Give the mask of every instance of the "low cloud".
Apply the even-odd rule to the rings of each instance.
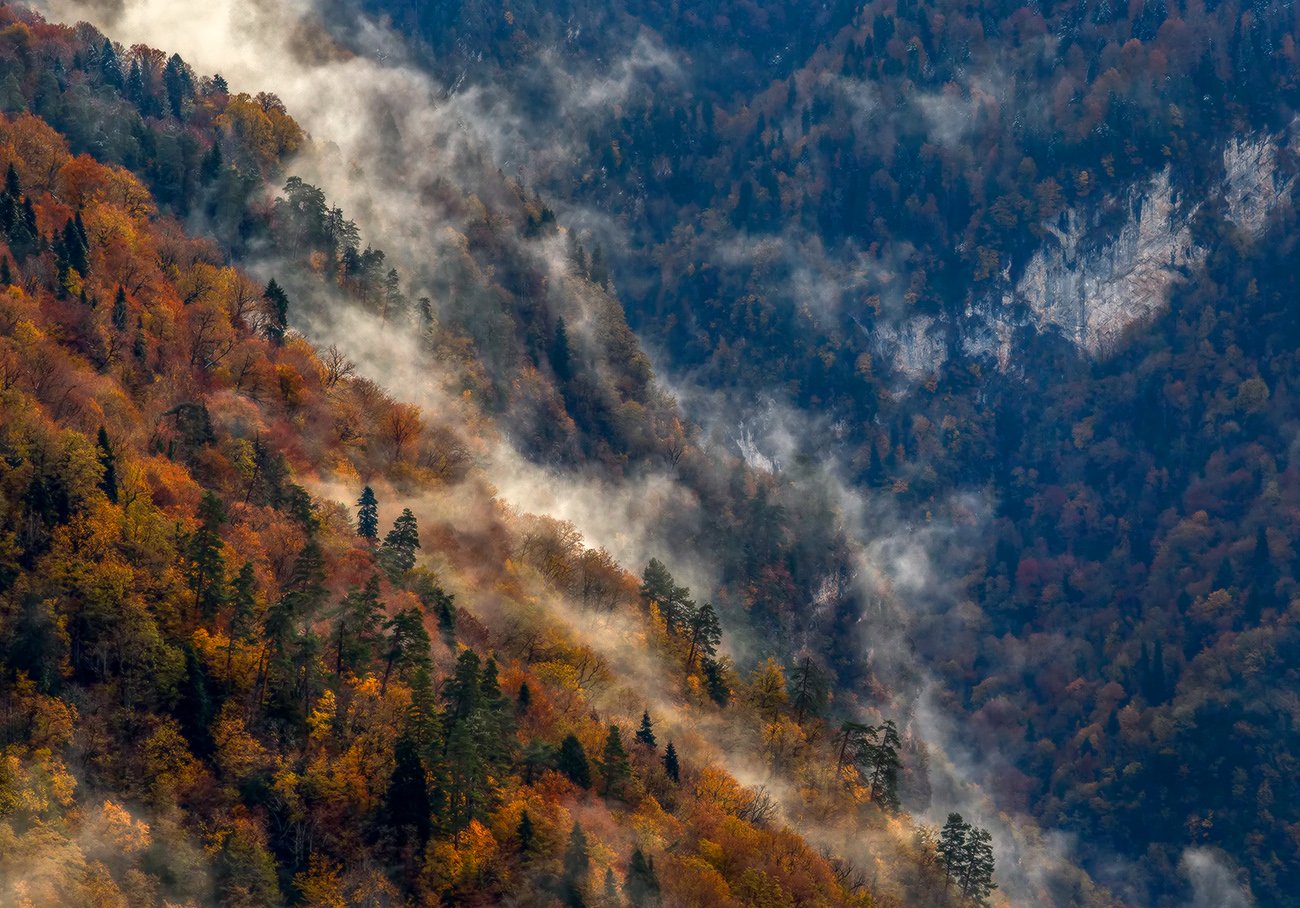
[[[1249,887],[1242,881],[1240,873],[1225,854],[1218,850],[1206,847],[1193,847],[1185,850],[1180,861],[1179,868],[1191,887],[1192,896],[1186,908],[1254,908],[1255,902],[1251,895]]]

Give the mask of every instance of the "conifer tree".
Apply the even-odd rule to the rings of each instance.
[[[825,676],[810,656],[806,655],[796,665],[790,679],[790,701],[796,712],[796,722],[801,725],[806,715],[818,716],[825,707],[828,693],[828,687]]]
[[[496,775],[504,774],[512,760],[515,748],[515,729],[512,712],[508,708],[508,704],[500,689],[498,675],[498,666],[494,657],[489,657],[484,664],[480,680],[481,716],[478,724],[482,755]]]
[[[954,880],[960,881],[965,868],[965,843],[971,828],[963,819],[961,814],[953,812],[949,814],[940,834],[937,849],[941,865],[945,873],[945,886],[950,887]]]
[[[683,621],[693,606],[689,598],[689,588],[677,586],[672,576],[664,565],[657,559],[652,558],[645,568],[640,593],[647,606],[651,602],[656,603],[670,633],[675,633],[678,625]]]
[[[138,59],[133,57],[125,85],[125,95],[142,113],[146,113],[146,105],[147,99],[144,78]]]
[[[227,626],[228,641],[226,659],[226,677],[229,678],[236,643],[246,638],[252,629],[256,605],[256,578],[252,561],[245,561],[240,570],[230,585],[230,614]]]
[[[418,331],[421,338],[426,341],[432,341],[435,335],[436,323],[432,301],[429,297],[423,296],[417,300],[416,309]]]
[[[411,701],[407,715],[412,737],[417,743],[419,752],[427,767],[435,766],[441,739],[442,727],[441,716],[433,686],[430,670],[427,666],[420,666],[415,669],[410,681]]]
[[[124,78],[119,57],[111,40],[106,39],[102,48],[99,61],[101,76],[106,84],[121,90],[124,84]]]
[[[215,616],[223,603],[225,596],[224,585],[225,581],[223,549],[224,543],[218,532],[226,517],[224,505],[219,497],[209,491],[204,493],[199,506],[200,525],[191,538],[187,547],[187,556],[190,562],[190,585],[195,598],[195,607],[206,619]]]
[[[691,610],[688,614],[686,621],[690,644],[687,660],[688,669],[694,666],[697,654],[702,654],[705,659],[713,659],[721,640],[721,628],[720,623],[711,603],[705,602],[699,608]]]
[[[899,772],[902,764],[899,755],[901,743],[893,720],[887,720],[878,730],[874,730],[863,750],[863,757],[869,768],[869,791],[871,799],[887,812],[898,812],[900,805],[897,790]],[[880,736],[879,741],[875,740],[876,731]]]
[[[389,634],[384,650],[385,671],[381,683],[381,689],[386,691],[393,669],[397,670],[399,677],[405,677],[410,671],[430,666],[430,639],[424,624],[423,615],[417,607],[410,607],[400,611],[387,622]]]
[[[651,908],[659,903],[660,887],[654,868],[653,858],[648,858],[639,847],[635,847],[632,853],[628,871],[624,885],[624,892],[632,908]]]
[[[590,259],[590,281],[608,290],[610,282],[610,274],[602,247],[598,244],[593,247]]]
[[[670,740],[667,745],[663,758],[663,763],[667,776],[675,783],[680,782],[680,767],[677,753],[673,742]]]
[[[219,141],[214,141],[209,150],[205,153],[200,166],[200,179],[205,184],[212,183],[221,174],[224,164]]]
[[[453,646],[456,638],[456,613],[454,603],[454,595],[445,593],[441,588],[436,588],[432,601],[426,603],[426,608],[431,607],[435,615],[439,630],[441,635],[448,646]]]
[[[314,534],[309,537],[291,569],[289,582],[286,586],[284,598],[289,599],[294,616],[301,618],[313,619],[327,597],[324,555],[318,540]]]
[[[562,383],[567,382],[572,376],[572,357],[569,339],[564,319],[560,316],[557,320],[550,356],[552,368],[557,379]]]
[[[386,535],[380,549],[379,560],[391,579],[395,582],[401,578],[415,566],[415,551],[420,548],[417,520],[409,508],[405,508],[395,521],[393,527]]]
[[[992,879],[994,871],[994,858],[991,835],[985,828],[973,827],[964,842],[963,869],[961,884],[962,895],[967,904],[983,908],[989,904],[989,897],[993,889],[997,888]]]
[[[409,588],[417,594],[426,612],[435,618],[440,634],[450,649],[455,647],[456,612],[454,595],[446,592],[439,584],[431,572],[417,571],[409,578]]]
[[[62,230],[61,241],[63,257],[67,265],[76,270],[78,274],[84,276],[89,273],[89,250],[73,219],[69,219]]]
[[[275,346],[283,345],[288,327],[288,314],[290,303],[287,294],[273,277],[263,291],[263,298],[267,304],[267,315],[263,330],[265,335]]]
[[[335,671],[340,677],[345,669],[358,672],[377,656],[382,639],[382,629],[384,621],[383,606],[380,597],[380,585],[378,576],[372,574],[362,590],[352,589],[340,605],[335,627],[336,647]]]
[[[523,770],[523,779],[525,784],[531,785],[542,770],[550,768],[555,761],[557,754],[555,749],[541,741],[533,740],[524,748],[519,760]]]
[[[584,789],[589,789],[591,785],[590,767],[581,743],[576,736],[570,734],[562,741],[556,762],[556,769],[567,777],[576,785]]]
[[[580,825],[575,821],[564,856],[563,893],[565,905],[569,908],[585,908],[585,897],[587,882],[590,871],[590,862],[587,839]]]
[[[499,687],[495,661],[490,658],[485,665],[471,649],[464,649],[458,657],[453,673],[444,690],[443,747],[448,783],[448,810],[453,831],[463,829],[474,819],[484,817],[492,806],[491,777],[504,774],[512,758],[513,727]]]
[[[392,322],[400,324],[405,322],[408,303],[407,299],[400,289],[400,276],[395,268],[388,271],[383,280],[381,322],[385,324]]]
[[[721,707],[725,707],[730,703],[731,691],[724,675],[721,661],[711,657],[705,657],[701,663],[704,676],[705,689],[714,703]]]
[[[316,641],[310,630],[310,623],[326,596],[323,554],[318,541],[313,534],[295,559],[290,576],[279,599],[268,608],[263,623],[263,636],[267,646],[267,659],[262,671],[257,702],[261,704],[269,692],[272,709],[293,716],[297,693],[304,690],[304,672],[309,672],[317,650]]]
[[[533,825],[527,809],[522,811],[520,820],[516,832],[519,843],[519,850],[521,854],[527,854],[530,850],[535,834]]]
[[[840,729],[834,739],[840,743],[837,749],[836,777],[847,762],[853,762],[858,760],[861,754],[858,742],[867,741],[878,731],[872,726],[847,720],[841,723]]]
[[[645,710],[639,728],[635,735],[635,740],[640,744],[649,748],[653,751],[657,745],[652,722],[647,710]]]
[[[459,653],[453,673],[444,690],[444,700],[448,724],[460,723],[468,720],[479,706],[482,698],[482,663],[478,656],[472,649],[466,648]]]
[[[102,472],[99,487],[111,503],[117,504],[119,493],[115,456],[105,428],[101,425],[98,430],[97,441],[98,457]]]
[[[623,784],[631,773],[629,759],[621,740],[621,734],[617,725],[611,723],[609,727],[601,758],[601,769],[605,782],[605,796],[607,797],[621,790]]]
[[[418,744],[405,727],[394,748],[394,767],[385,795],[383,817],[385,824],[401,837],[413,837],[422,849],[432,833],[431,806],[424,764],[420,758]]]
[[[193,82],[187,66],[178,54],[172,54],[165,66],[163,76],[163,82],[171,114],[179,119],[183,116],[185,105],[193,97]]]
[[[357,535],[368,540],[373,544],[378,540],[378,506],[377,499],[371,487],[365,486],[357,503],[358,512]]]

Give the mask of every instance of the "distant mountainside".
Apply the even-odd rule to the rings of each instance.
[[[864,497],[952,529],[968,522],[972,495],[990,510],[984,540],[957,549],[912,605],[917,662],[943,676],[946,701],[987,759],[985,779],[1002,804],[1076,833],[1084,863],[1135,904],[1177,904],[1201,849],[1219,849],[1263,904],[1291,904],[1300,855],[1287,830],[1295,809],[1287,693],[1295,674],[1290,615],[1295,579],[1289,429],[1294,423],[1289,254],[1295,217],[1296,22],[1289,3],[959,4],[886,0],[844,12],[828,6],[789,29],[793,6],[722,5],[713,21],[627,3],[608,18],[635,26],[587,30],[603,13],[564,9],[564,36],[527,11],[496,25],[497,41],[472,38],[479,10],[460,8],[456,25],[421,31],[431,72],[505,86],[520,72],[564,100],[580,74],[632,74],[609,105],[555,122],[539,107],[536,142],[512,154],[561,215],[602,240],[627,317],[673,379],[725,394],[724,408],[698,393],[694,412],[753,464],[779,467],[792,482],[826,456]],[[785,23],[791,39],[781,58],[735,22]],[[400,6],[376,2],[367,8],[418,25]],[[768,68],[724,65],[755,49]],[[576,133],[557,154],[553,136]]]

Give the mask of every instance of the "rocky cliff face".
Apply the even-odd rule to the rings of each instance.
[[[1122,199],[1094,208],[1072,208],[1063,213],[1058,223],[1048,226],[1048,236],[1028,264],[1018,282],[1002,292],[1001,306],[1013,309],[1023,307],[1038,330],[1058,329],[1076,345],[1097,356],[1112,348],[1128,326],[1153,316],[1166,303],[1171,286],[1204,259],[1205,251],[1192,243],[1189,219],[1198,206],[1178,197],[1167,167],[1144,185],[1130,189]],[[1097,221],[1111,215],[1110,206],[1117,206],[1126,217],[1113,235],[1098,229]]]
[[[1128,328],[1151,319],[1166,306],[1172,287],[1203,262],[1208,251],[1193,240],[1191,220],[1205,203],[1219,203],[1226,218],[1253,238],[1263,232],[1273,211],[1295,188],[1296,178],[1287,160],[1300,152],[1300,119],[1281,135],[1239,137],[1223,150],[1223,172],[1214,192],[1203,198],[1185,198],[1176,187],[1169,168],[1121,193],[1067,209],[1054,223],[1045,225],[1047,236],[1015,281],[1007,271],[998,289],[972,301],[961,318],[942,325],[925,315],[896,326],[875,329],[877,345],[899,374],[914,379],[933,373],[945,360],[949,348],[943,337],[954,331],[965,355],[994,359],[1002,370],[1014,367],[1014,335],[1022,327],[1058,332],[1090,355],[1100,357],[1112,351]]]

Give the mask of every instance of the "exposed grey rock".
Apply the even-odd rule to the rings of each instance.
[[[1208,200],[1219,201],[1225,218],[1251,237],[1261,236],[1272,214],[1294,189],[1296,180],[1281,165],[1284,154],[1300,152],[1300,119],[1281,135],[1256,135],[1233,138],[1223,149],[1223,174],[1214,191],[1206,198],[1182,198],[1168,167],[1143,182],[1117,193],[1069,208],[1045,228],[1046,236],[1014,283],[1008,270],[996,289],[973,299],[959,319],[941,321],[923,314],[894,325],[879,325],[872,331],[878,350],[900,375],[914,381],[936,372],[946,360],[952,331],[964,355],[995,360],[1002,371],[1015,368],[1014,337],[1018,328],[1030,326],[1039,331],[1056,331],[1093,357],[1104,357],[1114,350],[1126,331],[1157,316],[1168,303],[1170,291],[1204,261],[1209,251],[1193,241],[1191,220]]]

